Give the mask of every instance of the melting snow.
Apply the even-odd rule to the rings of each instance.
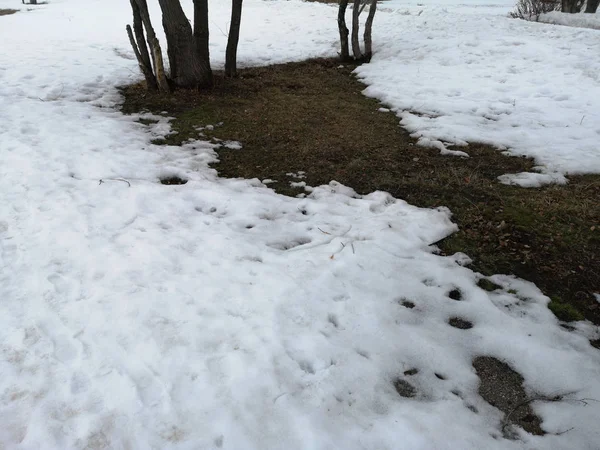
[[[363,197],[335,182],[315,188],[306,198],[280,197],[257,180],[220,179],[207,165],[216,159],[215,144],[196,140],[182,147],[156,146],[150,141],[170,132],[167,118],[156,117],[149,130],[135,122],[142,116],[124,116],[115,109],[121,99],[116,86],[140,79],[123,29],[130,16],[127,1],[56,0],[35,9],[0,18],[0,438],[0,446],[13,449],[155,448],[166,449],[455,449],[596,448],[598,405],[569,401],[532,404],[550,435],[538,437],[520,433],[520,442],[501,439],[501,413],[477,396],[478,380],[470,363],[475,356],[488,355],[503,359],[522,374],[529,394],[600,399],[600,355],[587,341],[598,336],[597,328],[583,322],[571,333],[560,327],[546,306],[547,300],[533,284],[502,275],[491,278],[502,289],[489,293],[476,286],[480,276],[465,267],[467,255],[437,256],[433,244],[456,230],[446,209],[419,209],[379,191]],[[545,44],[562,53],[570,35],[494,16],[464,18],[427,9],[421,16],[383,12],[375,19],[387,35],[372,66],[363,66],[359,74],[372,84],[368,94],[386,94],[384,100],[399,107],[438,111],[441,116],[425,129],[417,116],[404,122],[425,138],[449,140],[484,136],[477,117],[464,112],[476,106],[501,118],[506,109],[520,126],[527,111],[530,126],[519,131],[535,155],[558,170],[596,164],[590,149],[595,99],[579,92],[592,86],[581,73],[594,67],[593,57],[571,69],[578,81],[567,94],[561,123],[571,123],[582,110],[590,115],[576,130],[580,146],[574,150],[569,132],[558,134],[544,157],[535,139],[548,136],[538,124],[546,109],[546,124],[556,119],[559,111],[523,98],[513,107],[511,89],[530,84],[534,66],[541,78],[562,73],[545,70],[581,61],[579,48],[564,63],[539,51]],[[246,64],[265,64],[334,53],[336,46],[335,9],[312,3],[246,0],[240,58]],[[214,62],[222,62],[229,3],[211,2]],[[400,397],[394,386],[405,371],[415,368],[413,398]],[[516,49],[530,57],[513,60],[526,79],[517,83],[505,74]],[[512,144],[517,132],[503,137],[501,126],[491,129],[487,138]],[[457,85],[454,100],[430,101],[451,83]],[[507,76],[506,93],[484,101],[485,95],[496,92],[502,76]],[[465,331],[447,324],[453,316],[474,324]],[[163,185],[158,181],[166,176],[188,180],[184,185]],[[448,297],[455,288],[461,291],[461,302]],[[473,58],[471,69],[465,68],[465,53]],[[0,7],[14,6],[12,0],[0,0]],[[547,98],[557,100],[549,83]]]

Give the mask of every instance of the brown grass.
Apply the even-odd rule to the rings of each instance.
[[[289,172],[306,171],[306,184],[315,186],[336,180],[362,193],[384,190],[415,205],[425,207],[448,206],[461,230],[440,244],[444,253],[465,252],[474,259],[473,268],[486,274],[510,273],[534,282],[548,295],[553,297],[554,310],[562,319],[571,320],[584,316],[598,324],[600,320],[600,306],[591,293],[600,290],[600,176],[571,177],[569,185],[530,189],[500,185],[496,178],[501,174],[530,170],[534,164],[530,159],[505,156],[489,146],[472,144],[466,149],[471,158],[441,156],[438,150],[420,147],[399,125],[394,114],[378,112],[379,103],[360,94],[364,87],[351,73],[354,67],[329,60],[314,60],[306,62],[242,70],[240,78],[232,80],[218,79],[214,90],[202,93],[180,91],[169,97],[147,94],[140,85],[124,88],[124,112],[167,111],[176,118],[172,125],[178,133],[167,138],[164,143],[177,144],[197,135],[196,127],[224,122],[207,134],[212,137],[243,142],[244,150],[220,150],[220,163],[214,167],[225,177],[268,178],[278,180],[272,187],[282,194],[296,195],[303,190],[290,187]]]
[[[15,13],[19,11],[18,10],[12,9],[4,9],[0,8],[0,16],[10,15]]]

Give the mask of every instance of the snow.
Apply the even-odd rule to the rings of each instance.
[[[586,13],[582,12],[577,14],[562,13],[558,11],[554,11],[540,15],[539,21],[545,23],[561,25],[573,27],[587,28],[600,30],[600,15],[598,12],[594,14]]]
[[[227,141],[223,143],[222,142],[222,146],[229,149],[235,150],[239,150],[243,148],[242,144],[240,142],[236,141]]]
[[[358,76],[369,85],[364,94],[378,99],[398,114],[403,125],[424,145],[433,145],[443,150],[453,145],[468,154],[467,142],[480,142],[490,144],[515,155],[525,155],[535,158],[540,174],[522,174],[502,178],[503,182],[534,186],[542,183],[565,180],[566,174],[600,173],[600,61],[590,56],[600,54],[600,33],[596,30],[553,26],[509,18],[508,13],[513,7],[513,1],[486,2],[405,2],[401,0],[393,0],[382,4],[374,29],[374,54],[372,62],[357,69]]]
[[[336,182],[314,188],[306,198],[280,197],[258,180],[220,179],[207,165],[216,159],[216,144],[197,140],[182,147],[152,145],[151,140],[171,132],[168,116],[123,116],[116,108],[121,100],[117,86],[140,79],[123,29],[130,12],[121,0],[53,0],[47,5],[0,18],[0,364],[0,447],[15,449],[331,449],[591,449],[596,447],[598,405],[577,403],[578,398],[600,398],[600,356],[587,340],[600,336],[597,327],[581,322],[571,333],[561,327],[545,305],[549,301],[529,282],[498,274],[491,279],[503,288],[490,294],[475,285],[481,276],[466,268],[467,255],[437,256],[433,244],[456,230],[446,209],[419,209],[380,191],[363,197]],[[264,64],[334,53],[336,36],[334,8],[310,3],[246,0],[240,56],[244,64]],[[477,395],[478,380],[470,361],[481,354],[503,359],[522,374],[530,395],[568,394],[567,401],[533,404],[549,435],[540,437],[520,432],[520,441],[504,440],[500,431],[502,415]],[[222,65],[225,39],[217,30],[227,28],[229,2],[211,2],[214,63]],[[420,371],[408,379],[419,391],[413,400],[399,397],[392,382],[413,367]],[[454,315],[473,321],[472,330],[457,330],[446,323]],[[183,185],[163,186],[158,179],[174,175],[188,181]],[[381,12],[381,24],[407,20],[401,14]],[[458,287],[464,300],[450,300],[448,292]],[[142,117],[159,121],[148,128],[136,122]],[[0,7],[17,6],[13,0],[0,0]],[[405,299],[414,302],[412,310],[401,305]],[[375,67],[386,50],[379,47]]]

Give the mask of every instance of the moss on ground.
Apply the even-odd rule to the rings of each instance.
[[[571,305],[567,303],[563,303],[561,299],[557,297],[551,297],[551,300],[548,305],[549,308],[559,320],[568,322],[584,320],[584,316],[581,312]]]

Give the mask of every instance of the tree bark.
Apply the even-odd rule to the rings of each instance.
[[[150,49],[152,62],[154,69],[154,75],[156,79],[159,91],[164,92],[169,92],[170,88],[165,75],[164,66],[162,55],[162,51],[151,22],[146,0],[135,0],[135,4],[139,13],[144,29],[145,27],[148,45]],[[131,2],[134,13],[135,14],[134,2]],[[138,47],[146,47],[138,43]],[[134,27],[135,25],[135,17],[134,19]]]
[[[577,0],[561,0],[561,12],[566,13],[576,13],[580,12],[581,8],[581,3]]]
[[[150,57],[146,43],[145,38],[141,13],[139,6],[135,0],[130,0],[131,5],[133,13],[133,29],[137,43],[137,47],[139,51],[141,60],[143,64],[147,67],[152,67]]]
[[[196,52],[191,26],[181,6],[179,0],[158,0],[162,11],[162,18],[163,26],[167,42],[167,52],[169,60],[170,70],[170,77],[172,81],[176,86],[186,88],[198,88],[201,78],[201,68],[199,58]]]
[[[338,26],[340,38],[340,44],[341,48],[340,55],[342,61],[346,61],[350,59],[349,50],[349,44],[348,39],[349,31],[346,24],[345,17],[348,4],[348,0],[340,0],[339,4],[338,15]]]
[[[353,54],[355,59],[359,60],[363,57],[360,49],[359,34],[359,26],[360,4],[361,0],[354,0],[353,4],[352,27],[351,37]]]
[[[237,76],[237,51],[241,22],[242,8],[243,0],[232,0],[232,10],[231,21],[227,45],[226,52],[225,71],[225,75],[229,77],[233,77]]]
[[[600,3],[600,0],[588,0],[585,11],[585,13],[596,13],[597,10]]]
[[[198,87],[211,87],[213,84],[213,76],[210,63],[209,40],[208,4],[208,0],[194,0],[194,47],[198,60],[200,75]]]
[[[151,66],[145,64],[144,60],[140,53],[138,46],[134,38],[132,29],[130,25],[126,25],[126,30],[132,47],[140,68],[145,78],[146,82],[147,89],[150,91],[158,91],[158,86],[153,72]]]
[[[158,90],[158,84],[152,68],[150,57],[146,43],[141,15],[139,7],[135,0],[130,1],[133,13],[133,32],[131,27],[127,25],[126,29],[140,68],[145,78],[147,86],[147,89],[153,91]],[[133,34],[135,31],[135,41]]]
[[[368,63],[371,59],[372,55],[372,27],[377,6],[377,0],[371,0],[370,5],[369,13],[365,23],[364,39],[365,53],[364,58]]]

